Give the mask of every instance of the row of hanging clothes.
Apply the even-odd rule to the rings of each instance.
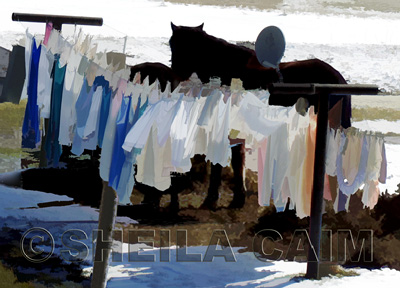
[[[26,77],[21,99],[28,98],[23,125],[23,135],[22,144],[23,148],[37,148],[40,144],[45,145],[48,163],[57,167],[61,150],[60,145],[73,145],[74,153],[79,156],[86,149],[95,150],[99,138],[100,147],[108,117],[109,98],[120,90],[126,88],[123,82],[127,83],[130,75],[130,70],[120,68],[125,66],[125,59],[112,58],[114,53],[96,52],[98,44],[92,44],[92,38],[88,36],[84,37],[81,31],[72,43],[63,38],[57,30],[52,29],[50,22],[46,26],[46,34],[42,42],[26,31],[25,51]],[[40,131],[40,118],[49,120],[49,127],[45,127]],[[42,134],[46,134],[46,143],[40,143]],[[106,112],[100,118],[97,112],[101,110]]]
[[[81,155],[85,149],[94,150],[98,147],[102,148],[100,163],[100,177],[117,191],[119,203],[127,204],[133,189],[135,171],[137,181],[165,191],[171,184],[171,172],[188,172],[191,167],[191,158],[196,154],[205,154],[207,160],[224,167],[230,165],[232,139],[245,139],[247,168],[258,172],[258,192],[259,204],[265,206],[274,203],[278,210],[283,210],[290,198],[289,206],[296,210],[299,217],[309,216],[310,212],[315,146],[316,116],[312,107],[300,116],[295,107],[268,106],[269,92],[264,90],[245,91],[235,82],[229,87],[221,86],[219,79],[211,79],[210,83],[204,85],[194,76],[171,91],[169,83],[165,90],[161,91],[157,81],[150,85],[147,78],[141,85],[140,73],[136,75],[133,81],[129,83],[129,69],[117,70],[115,63],[107,64],[105,53],[96,53],[96,47],[92,45],[90,37],[76,39],[72,45],[56,31],[49,29],[46,41],[38,45],[33,36],[27,33],[26,50],[28,71],[26,92],[28,99],[23,128],[23,147],[34,148],[40,146],[41,133],[46,133],[45,150],[49,165],[57,166],[61,152],[61,144],[71,146],[71,153]],[[386,160],[384,142],[382,137],[351,130],[330,130],[328,137],[327,178],[324,197],[335,202],[335,210],[340,211],[348,207],[348,197],[364,185],[363,203],[370,208],[375,205],[379,194],[378,181],[382,183],[386,180]],[[49,126],[43,131],[39,130],[40,117],[49,119]]]
[[[188,172],[191,167],[190,159],[196,154],[204,154],[209,161],[224,167],[230,165],[231,151],[230,140],[245,139],[246,151],[246,168],[258,172],[258,198],[260,206],[268,206],[272,202],[279,211],[283,210],[290,199],[289,207],[296,210],[298,217],[310,216],[315,149],[317,115],[312,107],[300,115],[296,110],[302,110],[299,105],[291,107],[270,106],[268,102],[269,94],[266,90],[245,91],[239,87],[221,87],[219,81],[212,78],[210,84],[203,85],[194,77],[188,81],[183,83],[174,91],[170,92],[168,87],[163,93],[154,87],[148,98],[148,106],[141,116],[122,138],[122,149],[127,153],[133,153],[137,167],[137,180],[160,190],[166,190],[171,184],[170,172]],[[324,198],[334,202],[335,211],[348,210],[350,197],[360,188],[364,187],[362,202],[366,207],[373,208],[376,203],[380,192],[378,182],[385,183],[386,177],[386,159],[384,142],[381,136],[371,133],[361,132],[353,128],[343,130],[329,129]],[[137,91],[141,95],[140,89],[148,89],[140,84]]]

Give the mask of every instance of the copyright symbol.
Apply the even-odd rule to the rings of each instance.
[[[38,227],[34,227],[27,230],[22,236],[20,243],[20,248],[23,255],[27,260],[36,263],[40,263],[45,261],[49,259],[52,255],[54,251],[54,239],[50,232],[44,228]],[[50,247],[50,251],[46,251],[38,246],[43,246]]]

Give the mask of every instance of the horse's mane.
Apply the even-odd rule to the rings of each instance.
[[[232,77],[237,78],[241,78],[250,58],[255,56],[255,52],[248,48],[229,43],[225,40],[215,37],[206,33],[203,29],[203,24],[197,27],[177,26],[171,23],[173,33],[169,42],[171,49],[171,68],[179,75],[184,78],[189,78],[192,73],[196,72],[200,79],[204,82],[208,82],[209,78],[218,75],[223,83],[229,82]],[[215,65],[210,65],[211,62]]]
[[[174,42],[179,41],[183,41],[187,46],[196,50],[200,49],[204,50],[205,49],[212,51],[212,48],[223,49],[232,49],[236,51],[241,51],[244,55],[249,56],[255,55],[255,51],[251,49],[244,46],[241,46],[230,43],[223,39],[207,34],[203,29],[203,23],[199,26],[195,27],[181,26],[177,26],[171,23],[173,34],[170,39],[169,43],[172,51],[174,48]],[[211,45],[210,47],[202,46],[197,48],[195,47],[190,47],[195,44],[199,44],[201,42],[205,44]],[[189,42],[189,40],[193,40],[195,42]]]

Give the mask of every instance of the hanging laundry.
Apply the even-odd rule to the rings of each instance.
[[[123,149],[130,152],[134,147],[138,149],[143,149],[146,144],[152,125],[156,121],[161,105],[156,105],[160,103],[155,102],[151,103],[149,99],[149,104],[143,115],[136,123],[128,133],[126,137],[123,145]],[[147,94],[144,90],[143,94]]]
[[[76,117],[76,112],[75,105],[80,93],[83,82],[83,74],[81,83],[79,77],[80,79],[80,74],[77,73],[78,68],[82,58],[80,54],[76,52],[74,47],[71,51],[66,68],[66,72],[64,82],[62,102],[60,123],[61,122],[59,138],[60,144],[68,146],[71,146],[72,144],[75,133]],[[74,89],[80,82],[80,87],[78,89]]]
[[[340,141],[341,137],[339,136],[341,135],[340,131],[336,131],[333,129],[329,129],[328,132],[327,139],[326,160],[325,159],[326,167],[326,174],[330,176],[336,176],[336,171],[337,167],[336,166],[337,158],[339,153]]]
[[[117,190],[118,199],[120,204],[126,204],[131,203],[130,198],[134,185],[135,181],[134,176],[134,165],[136,162],[136,158],[141,152],[141,150],[135,148],[130,152],[125,152],[125,160],[123,164],[119,182]],[[143,105],[140,94],[138,100],[132,119],[129,116],[129,123],[127,127],[126,132],[132,127],[143,114],[147,106],[148,102],[147,99]],[[130,116],[133,114],[131,112]]]
[[[153,93],[153,102],[158,108],[159,112],[154,119],[153,124],[150,128],[146,144],[136,159],[137,167],[137,172],[136,179],[144,184],[153,186],[159,190],[163,191],[169,188],[171,184],[170,172],[177,170],[172,163],[171,131],[174,122],[178,116],[178,111],[181,107],[183,94],[175,93],[169,99],[169,84],[163,93],[159,94],[160,101],[154,103],[154,101],[158,98],[156,94]]]
[[[209,136],[209,141],[206,152],[206,160],[210,160],[214,164],[219,164],[224,167],[228,165],[231,157],[231,152],[229,140],[229,134],[230,130],[229,125],[229,120],[231,103],[231,99],[230,97],[225,101],[222,93],[217,105],[211,129]]]
[[[182,173],[190,171],[191,166],[190,156],[184,157],[185,151],[185,145],[188,134],[189,121],[190,117],[191,111],[194,105],[194,98],[190,98],[179,102],[179,108],[173,121],[171,125],[170,133],[172,150],[171,155],[171,162],[172,166],[176,167],[177,171]]]
[[[40,58],[39,62],[38,77],[38,81],[37,92],[38,96],[37,103],[39,107],[40,111],[40,117],[48,119],[50,116],[51,94],[53,79],[51,74],[54,64],[54,55],[43,45],[41,45]]]
[[[94,81],[92,86],[90,86],[86,78],[84,78],[84,83],[82,87],[81,92],[75,106],[77,117],[76,129],[71,151],[76,155],[81,155],[85,149],[92,150],[96,149],[98,141],[98,130],[100,114],[100,110],[103,94],[103,87],[107,86],[107,83],[103,76],[97,76]]]
[[[100,110],[100,115],[98,133],[98,146],[102,149],[102,145],[106,126],[109,114],[109,113],[111,102],[112,89],[110,88],[109,83],[107,80],[105,80],[102,92],[103,93],[102,98]]]
[[[288,168],[289,158],[288,135],[288,129],[286,124],[268,137],[267,145],[267,149],[265,153],[265,160],[263,168],[261,198],[259,198],[259,204],[263,206],[269,206],[270,199],[279,199],[279,195],[281,191],[285,175]]]
[[[37,147],[40,141],[41,134],[39,128],[40,120],[38,102],[38,77],[39,63],[41,52],[41,45],[37,46],[35,38],[32,39],[31,57],[29,75],[29,80],[27,88],[28,100],[26,108],[25,113],[22,129],[22,148],[29,148],[33,149]]]
[[[338,151],[336,158],[336,165],[332,165],[336,153],[328,153],[326,164],[327,172],[330,186],[331,197],[334,202],[334,207],[336,212],[342,211],[348,209],[350,196],[360,189],[363,189],[362,202],[366,207],[372,208],[376,205],[380,193],[378,184],[386,182],[386,162],[385,147],[383,139],[379,136],[359,131],[353,128],[349,128],[342,131],[335,131],[331,130],[328,136],[328,144],[329,150]],[[337,174],[337,179],[331,176]]]
[[[361,186],[364,182],[369,152],[366,138],[361,136],[360,138],[353,135],[347,137],[343,133],[340,144],[339,153],[337,159],[337,176],[339,187],[342,193],[349,196],[355,193]],[[348,152],[346,156],[347,163],[343,160],[343,154],[345,154],[345,147],[346,139],[348,140],[347,144],[347,148]],[[345,167],[347,171],[346,171],[349,176],[345,176],[344,171]],[[359,143],[362,143],[362,146],[360,150]],[[357,161],[357,153],[359,156]],[[354,175],[350,175],[351,172]],[[343,166],[347,164],[346,167]]]
[[[25,68],[26,74],[23,88],[20,99],[22,100],[28,98],[28,93],[27,89],[29,81],[30,69],[32,54],[32,47],[33,35],[29,33],[27,28],[25,35]]]
[[[116,119],[122,102],[122,98],[126,90],[127,86],[127,81],[119,78],[117,88],[115,91],[115,96],[113,96],[110,108],[106,126],[104,134],[102,150],[102,154],[100,160],[100,174],[101,178],[105,181],[109,181],[110,169],[112,158],[112,154],[114,142],[116,127]]]
[[[43,45],[47,46],[48,41],[52,30],[53,30],[53,23],[51,22],[47,22],[46,24],[45,37],[44,35]]]
[[[120,178],[122,167],[125,161],[125,155],[122,145],[125,139],[128,128],[129,120],[129,115],[131,107],[132,96],[123,97],[120,110],[116,120],[116,127],[115,138],[113,148],[112,159],[110,169],[109,181],[109,185],[117,191]]]
[[[65,46],[66,45],[70,45],[69,43],[67,44],[65,40],[62,37],[59,31],[58,31],[54,29],[52,31],[51,29],[50,35],[48,39],[47,45],[46,45],[49,51],[55,55],[61,55]]]
[[[382,157],[382,152],[383,140],[376,137],[369,137],[369,144],[370,150],[368,155],[367,168],[365,172],[365,185],[363,189],[362,203],[369,208],[373,208],[377,203],[380,192],[378,184],[379,184],[380,173],[383,160]]]
[[[191,94],[196,100],[193,105],[190,116],[188,120],[187,126],[188,132],[184,146],[183,157],[185,159],[194,157],[195,154],[205,154],[207,145],[207,137],[206,133],[204,129],[197,125],[201,112],[203,109],[206,101],[206,97],[197,97],[200,95]],[[196,93],[193,89],[190,93]]]
[[[30,58],[25,62],[28,71],[26,81],[28,99],[23,128],[23,145],[36,148],[40,141],[39,118],[49,118],[45,148],[49,165],[57,166],[61,152],[61,145],[72,145],[72,152],[80,156],[85,149],[94,150],[98,146],[102,148],[100,163],[100,177],[117,191],[119,204],[130,204],[130,196],[135,182],[134,173],[137,180],[160,190],[167,190],[171,184],[170,172],[188,172],[191,168],[191,158],[196,154],[205,154],[206,160],[224,166],[229,165],[231,154],[231,140],[242,143],[245,138],[246,150],[252,152],[252,161],[246,160],[246,165],[258,171],[258,200],[260,205],[269,205],[273,203],[278,211],[282,211],[290,200],[289,209],[295,209],[300,218],[310,214],[315,148],[316,118],[313,107],[299,115],[294,107],[268,106],[269,92],[264,90],[244,91],[238,84],[231,87],[221,87],[219,79],[211,79],[209,84],[204,85],[194,76],[179,85],[174,91],[170,91],[170,83],[162,93],[157,81],[150,86],[148,78],[140,85],[140,74],[136,75],[133,82],[128,83],[129,69],[115,70],[114,65],[109,66],[108,53],[96,53],[97,47],[89,36],[83,39],[81,32],[74,45],[70,44],[56,31],[50,29],[48,24],[46,35],[47,45],[37,46],[34,38],[27,32],[26,53]],[[387,177],[385,146],[382,138],[352,129],[340,130],[328,130],[324,198],[328,201],[333,201],[336,212],[348,209],[351,195],[363,187],[362,204],[371,208],[376,204],[380,192],[378,182],[384,183]],[[133,170],[136,163],[137,171]]]
[[[46,133],[46,141],[45,146],[46,156],[49,164],[53,166],[53,167],[57,167],[59,163],[59,159],[61,155],[61,145],[59,142],[59,137],[60,117],[61,111],[62,93],[63,89],[66,66],[60,67],[60,62],[57,54],[55,57],[57,59],[54,66],[53,83],[51,99],[51,109],[49,121],[49,125],[48,129]]]

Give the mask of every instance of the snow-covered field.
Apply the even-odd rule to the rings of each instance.
[[[400,91],[400,11],[373,11],[366,9],[349,9],[353,3],[363,1],[349,1],[345,0],[327,1],[318,0],[282,1],[288,5],[275,10],[263,11],[247,8],[177,4],[162,1],[140,0],[135,1],[121,0],[108,1],[102,0],[76,1],[16,0],[2,2],[0,12],[0,46],[10,48],[24,38],[24,30],[29,27],[30,33],[43,34],[45,25],[11,22],[12,12],[104,17],[104,26],[99,28],[84,27],[84,31],[95,36],[100,51],[123,51],[124,37],[127,36],[126,54],[130,65],[148,61],[156,61],[169,65],[170,53],[168,43],[171,33],[170,22],[180,25],[193,26],[205,23],[204,29],[207,33],[231,41],[254,41],[261,30],[266,26],[275,25],[281,28],[286,38],[287,47],[283,61],[316,57],[329,63],[342,73],[350,83],[376,84],[393,95],[376,98],[361,97],[354,100],[355,107],[375,107],[400,110],[400,98],[396,98]],[[236,263],[227,263],[220,258],[210,263],[180,263],[175,261],[173,248],[170,263],[129,263],[125,245],[122,263],[111,263],[108,287],[308,287],[353,287],[357,286],[370,287],[398,287],[400,272],[386,268],[377,270],[354,269],[358,276],[340,278],[328,277],[319,281],[293,280],[292,277],[305,272],[305,264],[279,261],[266,264],[257,260],[252,253],[239,253],[238,248],[234,248]],[[59,207],[37,208],[37,203],[55,201],[70,201],[69,197],[19,190],[0,186],[0,219],[9,226],[24,230],[34,224],[43,225],[50,220],[59,224],[47,224],[53,235],[70,227],[80,227],[87,232],[91,240],[90,230],[97,226],[98,213],[95,209],[74,205]],[[388,182],[380,188],[393,193],[400,182],[400,144],[387,144],[388,172]],[[391,132],[400,134],[400,119],[389,122],[385,120],[356,122],[355,127],[386,133]],[[66,38],[76,32],[74,25],[64,25],[63,29]],[[189,253],[205,253],[206,247],[189,247]],[[118,218],[118,222],[127,223],[127,219]],[[326,9],[326,2],[333,3]]]

